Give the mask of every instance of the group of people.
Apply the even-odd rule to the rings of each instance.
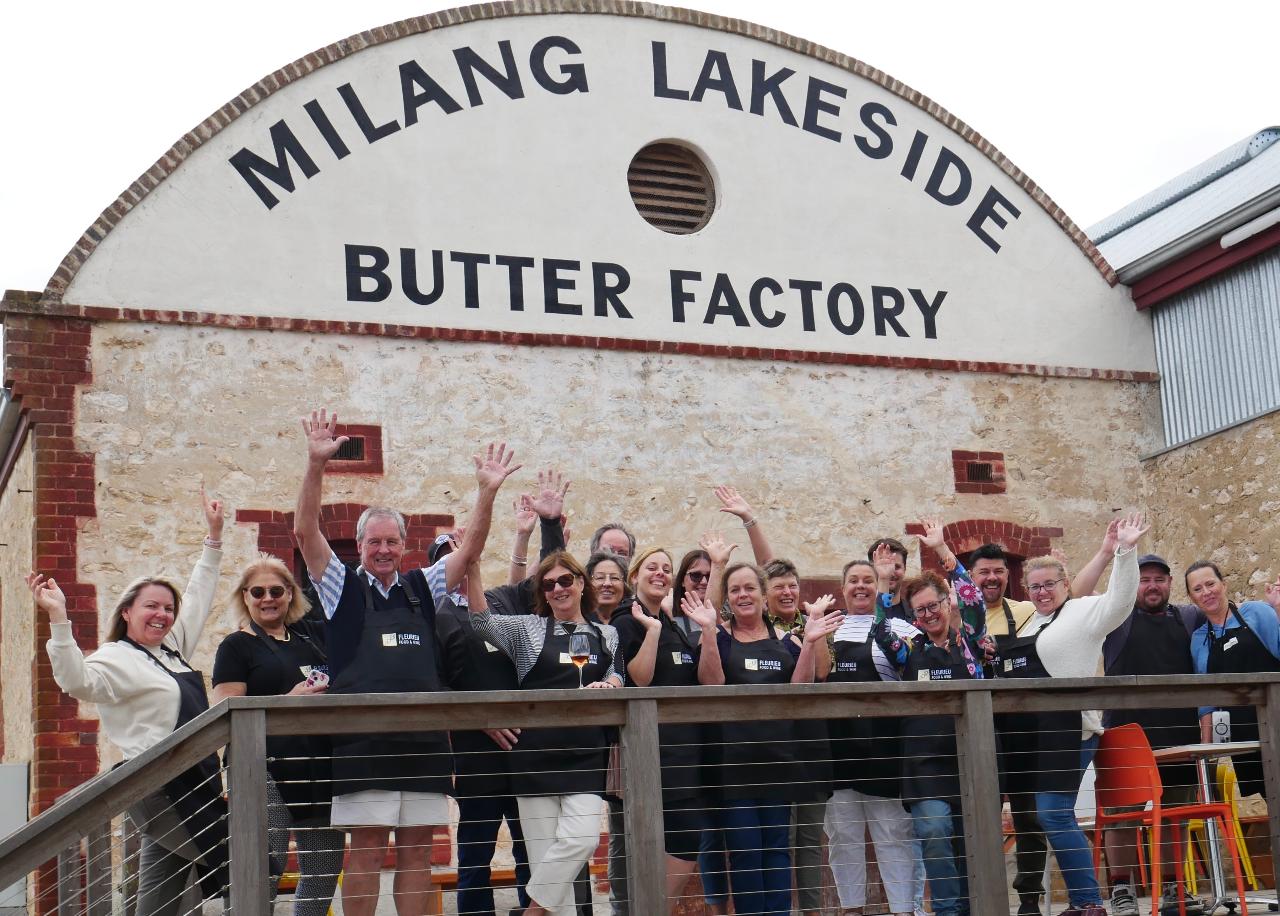
[[[1266,589],[1266,602],[1230,603],[1219,568],[1201,561],[1185,570],[1190,606],[1171,605],[1172,569],[1163,559],[1135,551],[1148,526],[1138,513],[1110,522],[1098,553],[1070,578],[1061,557],[1030,558],[1022,566],[1029,603],[1009,599],[1010,559],[999,545],[983,545],[962,563],[946,545],[940,520],[924,519],[920,547],[943,572],[906,577],[908,547],[886,536],[842,568],[840,594],[802,603],[797,567],[774,554],[761,517],[733,487],[715,488],[724,511],[742,522],[756,562],[734,561],[734,546],[713,532],[681,556],[661,546],[642,546],[620,522],[596,530],[585,565],[565,549],[564,501],[570,485],[549,469],[514,504],[516,530],[508,581],[485,589],[480,569],[498,491],[519,466],[504,445],[491,445],[474,459],[478,494],[465,528],[436,538],[424,569],[403,570],[405,518],[390,508],[369,508],[357,522],[358,567],[344,564],[320,531],[323,473],[344,441],[333,416],[318,410],[302,421],[308,457],[295,515],[295,535],[317,607],[284,563],[263,554],[244,566],[231,597],[241,625],[218,646],[212,677],[215,701],[232,696],[948,680],[1280,670],[1280,580]],[[509,825],[523,916],[568,916],[590,901],[588,864],[608,812],[613,912],[628,913],[617,736],[605,727],[575,727],[268,738],[268,816],[273,878],[282,872],[292,830],[300,873],[294,910],[301,916],[325,914],[339,882],[346,916],[372,915],[393,833],[395,905],[401,916],[424,914],[431,890],[433,831],[450,820],[448,797],[457,800],[458,913],[494,915],[490,868],[501,824]],[[919,716],[663,724],[659,736],[668,897],[672,908],[695,869],[713,913],[778,914],[822,912],[822,849],[827,848],[842,914],[859,914],[868,902],[864,836],[869,832],[891,913],[922,913],[925,878],[935,916],[967,916],[969,909],[954,719],[923,710]],[[57,683],[71,696],[97,704],[103,730],[127,760],[209,707],[203,676],[188,663],[212,609],[221,558],[222,505],[202,495],[208,537],[185,591],[159,576],[134,580],[111,611],[101,647],[86,657],[75,643],[58,583],[32,572],[28,584],[52,628],[47,648]],[[1090,847],[1074,815],[1076,795],[1104,724],[1097,713],[1006,714],[997,721],[1001,778],[1016,828],[1019,914],[1040,913],[1045,856],[1052,847],[1068,888],[1071,916],[1106,916]],[[142,834],[137,916],[174,915],[193,875],[206,897],[226,892],[227,827],[218,760],[211,756],[129,811]],[[1116,712],[1106,724],[1139,721],[1157,747],[1195,741],[1213,709]],[[1106,839],[1113,916],[1137,914],[1132,896],[1135,838],[1113,830]],[[1250,708],[1231,710],[1234,738],[1257,737],[1256,718]],[[1262,775],[1257,758],[1237,762],[1243,791],[1256,791]],[[533,529],[541,530],[541,558],[529,559]],[[1105,592],[1093,594],[1108,563],[1113,567]]]

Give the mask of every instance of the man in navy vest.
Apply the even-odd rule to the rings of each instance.
[[[309,456],[295,514],[295,535],[325,616],[332,693],[382,693],[445,690],[434,626],[436,601],[460,582],[469,565],[480,557],[490,526],[494,499],[505,478],[518,469],[504,445],[489,445],[484,456],[474,456],[479,494],[459,549],[427,570],[399,571],[407,534],[403,515],[392,509],[372,506],[362,514],[355,529],[361,564],[354,571],[340,561],[321,532],[319,522],[324,468],[347,438],[337,435],[337,418],[320,409],[302,421]],[[372,916],[377,906],[381,870],[392,829],[396,836],[395,904],[400,916],[418,916],[425,912],[432,887],[430,855],[435,827],[449,823],[447,794],[452,792],[452,761],[447,732],[333,736],[333,825],[351,833],[342,889],[345,916]]]

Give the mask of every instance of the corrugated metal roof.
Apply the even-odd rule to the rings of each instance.
[[[1258,214],[1245,212],[1250,203],[1280,188],[1280,127],[1271,127],[1253,134],[1154,190],[1086,231],[1110,263],[1120,272],[1137,261],[1211,226],[1217,231],[1223,232],[1235,227],[1213,225],[1223,218],[1239,213],[1241,222]]]
[[[1243,164],[1280,139],[1280,126],[1263,130],[1238,142],[1141,197],[1088,229],[1087,234],[1096,244],[1106,241],[1118,233],[1197,190]]]

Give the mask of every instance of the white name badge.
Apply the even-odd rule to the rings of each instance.
[[[1223,649],[1224,651],[1228,650],[1237,645],[1238,641],[1237,637],[1233,637],[1224,644]]]
[[[385,647],[395,647],[397,644],[397,636],[393,633],[382,634],[382,645]]]
[[[1010,659],[1005,659],[1003,663],[1003,670],[1006,672],[1011,672],[1013,669],[1013,661]]]
[[[918,672],[917,677],[918,681],[931,681],[931,672],[928,670],[922,670]]]
[[[671,653],[673,664],[679,665],[683,664],[683,656],[681,652],[677,651],[674,651]]]
[[[758,660],[749,658],[744,660],[744,663],[746,670],[755,671],[759,669]]]
[[[561,664],[573,664],[571,656],[567,653],[560,653],[559,660]]]
[[[484,640],[484,644],[486,651],[492,653],[501,651],[497,647],[490,643]]]
[[[313,669],[311,665],[302,665],[298,667],[304,678],[309,677]]]

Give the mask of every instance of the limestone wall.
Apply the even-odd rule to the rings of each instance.
[[[1167,452],[1144,463],[1147,499],[1156,514],[1158,535],[1155,546],[1175,568],[1175,598],[1186,600],[1181,585],[1181,571],[1190,563],[1203,558],[1218,563],[1236,600],[1262,597],[1264,583],[1275,581],[1280,568],[1280,412],[1273,412],[1256,420]]]
[[[32,661],[35,651],[44,649],[35,645],[35,609],[24,578],[32,565],[32,538],[34,521],[32,515],[33,467],[31,443],[29,437],[19,456],[7,485],[0,494],[0,545],[0,571],[0,685],[0,719],[3,723],[3,764],[31,761],[33,749],[33,696]]]
[[[746,538],[736,520],[719,513],[712,486],[733,482],[755,503],[777,551],[796,560],[806,575],[833,575],[876,536],[901,533],[920,513],[937,512],[948,521],[978,518],[1063,527],[1062,547],[1083,562],[1112,510],[1137,504],[1143,484],[1137,455],[1152,448],[1157,406],[1153,386],[1137,383],[757,362],[678,356],[179,326],[118,323],[95,325],[92,350],[94,383],[78,397],[77,447],[96,454],[97,513],[79,537],[80,572],[107,606],[130,577],[154,569],[183,579],[197,556],[203,531],[196,493],[200,479],[235,509],[292,509],[304,461],[299,419],[310,406],[329,405],[347,422],[382,425],[385,476],[327,478],[325,502],[389,503],[410,512],[465,515],[473,500],[471,453],[484,441],[506,439],[526,466],[503,492],[484,568],[488,577],[504,576],[510,547],[509,499],[533,482],[535,465],[558,464],[574,481],[568,506],[574,549],[582,554],[589,533],[603,520],[624,519],[644,542],[690,549],[702,531],[719,524],[745,548]],[[1002,495],[955,494],[951,449],[1004,451],[1009,492]],[[238,566],[256,550],[257,525],[227,525],[221,607]],[[230,614],[217,616],[195,661],[209,671],[214,646],[231,627]]]

